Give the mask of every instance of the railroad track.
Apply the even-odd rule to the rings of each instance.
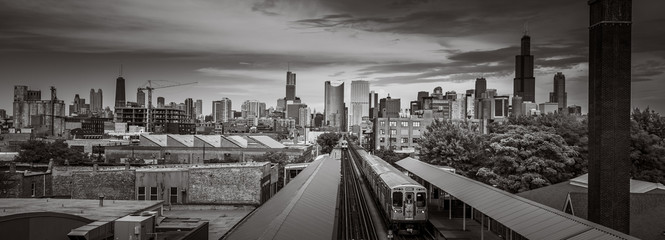
[[[378,239],[374,228],[374,224],[369,212],[369,208],[366,204],[365,197],[361,189],[359,177],[360,173],[349,151],[343,149],[341,158],[342,164],[342,176],[340,196],[340,208],[341,214],[339,226],[341,226],[338,236],[343,236],[343,239],[350,240],[371,240]]]

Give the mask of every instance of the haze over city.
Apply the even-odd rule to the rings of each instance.
[[[582,111],[587,112],[588,13],[585,1],[485,1],[475,0],[459,2],[416,0],[382,1],[267,1],[124,1],[98,2],[60,1],[56,4],[44,1],[0,1],[0,41],[2,82],[6,85],[0,91],[0,108],[12,110],[12,85],[25,85],[47,92],[50,85],[58,88],[58,98],[70,105],[76,93],[86,97],[91,88],[104,90],[104,106],[113,106],[115,83],[120,64],[124,65],[128,101],[135,101],[135,89],[150,80],[165,80],[182,83],[199,82],[192,86],[157,90],[154,97],[164,96],[167,102],[180,102],[189,97],[204,99],[203,114],[210,114],[212,101],[227,97],[233,99],[233,109],[239,109],[243,100],[256,99],[274,107],[277,98],[283,97],[287,65],[298,75],[297,96],[318,112],[323,111],[323,81],[346,80],[347,92],[352,80],[368,80],[372,90],[378,91],[381,97],[401,98],[402,108],[406,108],[420,90],[430,91],[437,86],[460,93],[472,88],[476,77],[486,77],[488,88],[496,88],[499,94],[512,95],[515,55],[519,54],[519,40],[526,29],[531,37],[532,53],[535,57],[536,102],[545,102],[552,89],[552,77],[557,72],[564,72],[567,81],[568,103],[582,106]],[[661,10],[665,8],[665,1],[643,0],[633,3],[632,106],[642,108],[649,106],[659,112],[665,112],[662,80],[665,75],[665,32],[659,30],[665,23]]]

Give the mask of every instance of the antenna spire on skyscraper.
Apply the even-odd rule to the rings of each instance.
[[[529,35],[528,24],[528,20],[526,23],[525,21],[524,28],[524,35],[527,36]]]
[[[123,73],[123,66],[124,65],[120,64],[119,75],[119,77],[122,77]]]

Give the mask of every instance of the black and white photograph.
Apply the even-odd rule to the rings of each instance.
[[[545,240],[568,239],[665,240],[665,1],[659,0],[182,0],[0,0],[0,240],[212,240],[277,239],[385,240],[416,239]]]

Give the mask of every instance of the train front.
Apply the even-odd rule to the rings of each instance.
[[[392,210],[391,214],[392,230],[402,235],[416,235],[422,233],[428,219],[427,202],[427,192],[424,187],[416,185],[409,186],[407,185],[394,188],[392,194]]]

